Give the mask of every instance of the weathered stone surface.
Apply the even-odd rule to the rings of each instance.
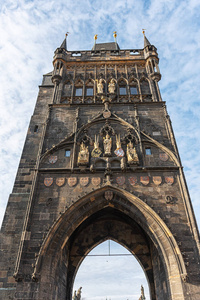
[[[149,280],[152,300],[180,300],[200,299],[200,277],[199,236],[194,217],[169,117],[165,105],[160,96],[156,80],[160,79],[160,74],[153,72],[152,64],[159,64],[155,46],[147,46],[142,50],[138,50],[137,55],[133,55],[130,50],[119,50],[117,55],[110,50],[96,52],[82,51],[78,58],[73,57],[73,52],[57,49],[54,58],[54,71],[46,75],[40,88],[35,110],[31,120],[12,194],[9,198],[1,233],[0,255],[0,299],[71,299],[74,277],[75,273],[85,254],[105,239],[113,239],[125,246],[139,259]],[[131,142],[138,156],[137,163],[129,163],[127,156],[127,146]],[[81,151],[89,151],[89,160],[82,164],[77,163],[81,144],[85,144]],[[108,154],[105,150],[105,135],[109,135],[111,146]],[[108,87],[112,77],[115,85],[114,93],[110,94]],[[102,79],[104,92],[98,95],[97,84]],[[125,95],[120,94],[121,88],[125,88]]]

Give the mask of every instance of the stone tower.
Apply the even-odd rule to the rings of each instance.
[[[55,52],[53,63],[53,72],[46,74],[40,87],[36,106],[29,127],[12,194],[10,196],[2,227],[1,239],[0,291],[2,299],[48,299],[71,300],[73,284],[76,273],[85,255],[95,246],[107,239],[113,239],[130,250],[140,261],[148,280],[152,300],[200,300],[200,278],[199,269],[200,257],[199,235],[180,160],[170,120],[165,103],[161,98],[158,83],[161,77],[158,65],[159,61],[156,47],[152,46],[144,34],[144,49],[121,49],[117,43],[95,43],[91,51],[67,51],[66,38]]]

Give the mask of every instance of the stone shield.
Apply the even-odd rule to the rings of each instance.
[[[115,155],[119,157],[123,157],[124,156],[124,152],[122,148],[119,148],[114,151]]]
[[[52,185],[53,181],[53,178],[45,178],[44,181],[44,185],[48,187]]]
[[[129,179],[128,179],[130,184],[133,186],[137,183],[137,177],[135,176],[131,176],[133,177],[129,177]]]
[[[49,160],[49,163],[54,164],[57,160],[57,156],[55,156],[51,155],[48,160]]]
[[[148,185],[149,183],[149,176],[141,176],[140,178],[140,182],[144,185]]]
[[[92,185],[97,186],[101,183],[101,178],[99,177],[94,177],[91,179]]]
[[[172,185],[174,182],[174,177],[172,176],[165,176],[165,181],[168,185]]]
[[[161,176],[153,176],[153,180],[154,184],[159,185],[162,183],[162,179]]]
[[[77,183],[77,177],[69,177],[68,180],[68,185],[71,186],[71,187],[76,185]]]
[[[104,195],[106,200],[110,201],[111,199],[112,201],[113,196],[113,192],[109,190],[104,192],[106,193]]]
[[[121,177],[117,177],[116,180],[117,184],[119,185],[123,185],[125,182],[125,177],[123,176],[119,176]]]
[[[165,161],[167,161],[169,157],[166,153],[160,153],[159,156],[160,160]]]
[[[61,186],[63,186],[65,182],[65,178],[64,177],[62,178],[56,178],[56,185]]]
[[[87,186],[89,182],[89,177],[80,177],[80,185],[83,186]]]

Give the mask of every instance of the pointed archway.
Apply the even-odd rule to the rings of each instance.
[[[127,299],[138,300],[141,293],[141,285],[143,286],[145,294],[146,300],[150,300],[149,295],[149,284],[144,271],[137,258],[130,253],[125,247],[115,241],[108,239],[92,249],[82,262],[76,275],[73,288],[73,296],[76,295],[80,287],[82,287],[81,294],[81,298],[92,299],[115,299],[122,300]]]
[[[37,277],[39,274],[41,278],[48,273],[50,274],[49,278],[54,281],[57,277],[57,282],[58,294],[61,295],[59,299],[71,299],[74,279],[79,266],[85,256],[90,250],[101,242],[109,238],[115,240],[127,248],[132,253],[136,255],[147,275],[150,285],[151,299],[167,299],[178,300],[183,298],[182,278],[186,275],[184,262],[178,246],[171,232],[161,218],[146,204],[142,200],[126,191],[109,186],[104,186],[79,200],[64,213],[55,223],[52,227],[41,248],[33,276]],[[109,191],[109,199],[105,195]],[[51,281],[49,285],[51,288]]]

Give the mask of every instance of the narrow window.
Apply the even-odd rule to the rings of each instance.
[[[75,91],[75,96],[82,96],[82,88],[76,88]]]
[[[70,150],[65,150],[65,157],[70,157]]]
[[[39,132],[38,131],[38,125],[35,125],[34,130],[35,133]]]
[[[126,95],[127,94],[126,91],[126,87],[124,86],[120,86],[119,89],[119,94],[122,95]]]
[[[137,93],[137,88],[133,86],[131,86],[130,89],[130,93],[131,95],[135,95],[139,93]]]
[[[152,153],[151,152],[151,148],[145,148],[145,154],[147,155],[151,155]]]
[[[86,90],[86,96],[93,96],[93,88],[91,87],[92,88],[87,87]]]

